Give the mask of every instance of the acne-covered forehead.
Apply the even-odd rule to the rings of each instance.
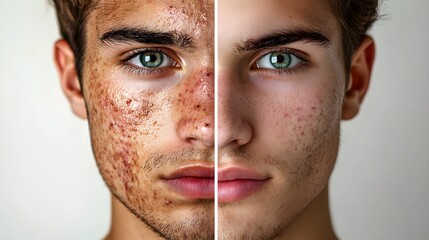
[[[141,27],[151,30],[176,31],[190,34],[198,38],[208,34],[213,34],[214,6],[213,0],[165,0],[161,1],[147,0],[100,0],[90,15],[88,25],[94,24],[96,29],[96,34],[100,35],[104,32],[119,27]]]

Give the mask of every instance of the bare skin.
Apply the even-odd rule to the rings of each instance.
[[[331,12],[327,1],[312,0],[300,1],[287,0],[283,1],[235,1],[219,0],[219,166],[220,170],[233,167],[247,168],[257,172],[264,178],[262,185],[246,198],[235,201],[227,201],[219,205],[219,239],[336,239],[330,222],[327,185],[338,153],[340,125],[341,119],[350,119],[356,115],[368,87],[374,53],[374,44],[369,38],[364,41],[353,57],[349,85],[344,67],[339,23]],[[281,65],[282,61],[289,58],[291,62],[287,66]],[[281,57],[273,59],[271,53]],[[273,61],[280,61],[278,65],[272,65]]]
[[[209,1],[121,1],[113,1],[101,1],[87,19],[86,46],[83,73],[83,96],[78,82],[72,51],[65,41],[58,41],[56,45],[56,59],[64,91],[77,115],[89,121],[93,150],[100,172],[112,193],[112,228],[106,239],[214,239],[213,199],[207,196],[190,198],[174,190],[165,179],[178,169],[196,166],[213,169],[214,80],[213,33],[213,2]],[[156,64],[159,59],[160,66],[148,67],[142,64]],[[136,35],[141,37],[137,40],[132,37]]]
[[[245,168],[254,170],[265,178],[263,185],[248,196],[237,200],[227,199],[219,205],[219,239],[336,239],[329,217],[327,185],[338,153],[340,123],[342,119],[350,119],[356,115],[368,87],[374,53],[374,42],[368,37],[353,56],[350,76],[346,76],[339,27],[326,2],[313,0],[301,1],[256,1],[232,1],[220,0],[219,5],[219,68],[216,73],[219,78],[219,167],[221,171],[228,168]],[[94,155],[101,173],[112,193],[112,227],[106,239],[214,239],[213,199],[208,196],[186,197],[166,183],[165,178],[178,169],[197,166],[207,168],[213,168],[214,124],[213,2],[199,1],[116,1],[102,1],[88,17],[82,89],[75,70],[73,52],[64,40],[57,41],[55,48],[55,57],[60,74],[62,86],[74,112],[79,116],[89,120]],[[267,56],[274,53],[291,58],[291,66],[273,69]],[[289,42],[278,43],[279,36],[298,32],[301,37]],[[163,63],[153,68],[139,66],[144,60],[154,64],[154,57]],[[152,42],[154,34],[165,40],[165,33],[169,33],[172,41]],[[137,34],[148,33],[138,41],[129,37]],[[312,33],[302,39],[302,32]],[[271,37],[277,38],[270,43],[266,39]]]

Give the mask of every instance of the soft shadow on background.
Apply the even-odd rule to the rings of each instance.
[[[52,59],[52,46],[58,35],[54,10],[43,0],[39,1],[31,0],[11,1],[1,0],[0,5],[0,231],[0,239],[100,239],[108,230],[110,215],[109,193],[99,174],[91,152],[87,123],[74,117],[62,93]],[[384,2],[381,8],[386,17],[375,25],[372,32],[377,44],[377,57],[371,87],[360,114],[356,119],[343,123],[341,151],[330,185],[332,212],[337,233],[341,239],[356,240],[404,239],[423,240],[429,236],[429,81],[428,73],[429,59],[429,14],[429,2],[425,0],[415,0],[409,1],[392,0]]]

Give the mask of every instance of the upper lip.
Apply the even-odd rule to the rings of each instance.
[[[171,173],[164,177],[163,178],[167,180],[182,178],[214,178],[214,168],[209,166],[187,166],[179,169]]]
[[[268,180],[270,177],[252,169],[240,167],[228,167],[230,168],[219,169],[218,174],[218,181],[221,182],[225,181],[242,180],[256,180],[260,181],[264,180]]]

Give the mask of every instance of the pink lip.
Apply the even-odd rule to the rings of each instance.
[[[232,202],[241,200],[246,198],[253,194],[263,186],[270,178],[256,171],[249,169],[233,167],[225,169],[220,169],[218,173],[218,202]]]
[[[195,166],[188,167],[182,168],[172,173],[166,177],[162,178],[173,191],[188,199],[214,199],[214,171],[213,167]]]

